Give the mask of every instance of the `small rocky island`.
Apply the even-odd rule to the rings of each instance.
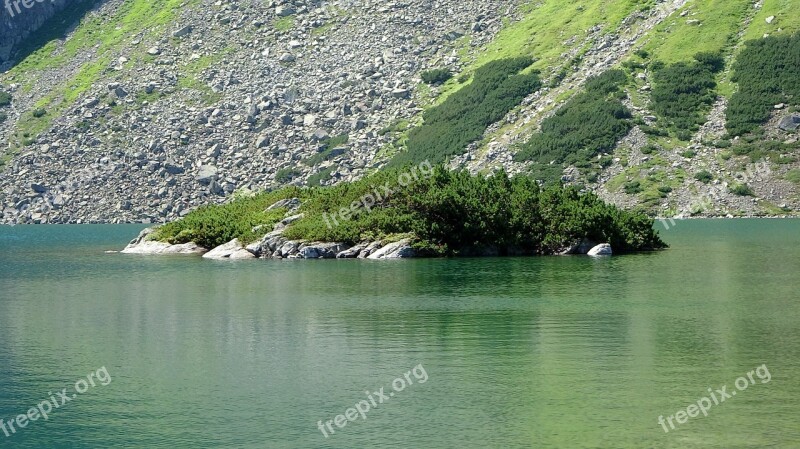
[[[640,212],[624,211],[574,187],[554,186],[542,189],[533,179],[524,176],[508,177],[503,171],[487,177],[471,175],[464,171],[451,171],[424,163],[414,167],[382,171],[361,180],[329,187],[298,188],[293,187],[257,194],[243,192],[229,203],[201,207],[177,221],[144,230],[121,252],[131,254],[196,254],[213,259],[296,258],[308,259],[357,258],[381,259],[419,257],[564,255],[569,254],[607,255],[656,250],[667,247],[653,228],[653,220]]]

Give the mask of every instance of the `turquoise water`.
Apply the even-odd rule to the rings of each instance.
[[[579,257],[382,261],[208,261],[189,256],[153,257],[103,253],[123,246],[142,226],[113,225],[0,227],[0,416],[5,423],[54,396],[65,388],[76,397],[48,415],[0,437],[2,447],[482,448],[693,448],[800,447],[800,301],[800,221],[794,220],[681,221],[662,235],[673,247],[660,253],[598,259]],[[666,432],[657,419],[672,415],[709,394],[707,388],[735,390],[735,380],[762,365],[745,390]],[[377,405],[339,429],[334,419],[371,395]],[[334,433],[326,438],[317,423],[330,420]],[[406,388],[389,397],[398,376]],[[381,404],[376,394],[382,386],[388,399]]]

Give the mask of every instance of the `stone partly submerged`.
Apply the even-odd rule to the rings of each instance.
[[[192,242],[181,244],[171,244],[154,240],[152,238],[152,234],[156,228],[148,228],[144,230],[123,249],[120,253],[132,254],[205,254],[208,250]]]
[[[612,248],[610,244],[604,243],[596,246],[590,249],[587,255],[592,256],[611,256],[613,253]]]

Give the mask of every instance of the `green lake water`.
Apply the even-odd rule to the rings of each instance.
[[[184,256],[151,257],[104,253],[122,248],[143,226],[109,225],[0,227],[0,418],[18,427],[17,416],[54,397],[60,407],[6,436],[0,429],[0,447],[276,448],[800,448],[800,220],[683,220],[661,234],[672,248],[658,253],[607,258],[569,257],[382,261],[210,261]],[[665,432],[657,418],[673,415],[725,385],[737,394]],[[340,429],[335,418],[357,404],[368,404],[370,394],[375,406]],[[317,423],[330,420],[335,433],[326,438]],[[76,397],[60,406],[57,391]],[[735,381],[744,375],[746,389],[736,390]],[[387,397],[382,404],[376,394],[382,386]]]

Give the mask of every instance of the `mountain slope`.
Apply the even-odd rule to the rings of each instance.
[[[776,129],[777,122],[797,109],[790,97],[762,132],[742,137],[753,143],[746,148],[726,136],[725,115],[729,99],[739,88],[732,69],[748,40],[766,35],[788,35],[800,29],[799,0],[669,0],[500,2],[408,1],[385,3],[368,1],[304,2],[110,1],[91,11],[63,41],[52,41],[0,76],[0,89],[10,91],[13,102],[0,110],[9,117],[0,126],[0,134],[8,141],[0,183],[1,222],[163,221],[182,216],[199,204],[225,201],[235,190],[271,188],[282,184],[331,183],[359,178],[393,159],[415,160],[405,155],[425,110],[465,103],[475,72],[491,61],[523,57],[535,60],[521,74],[537,72],[544,85],[501,112],[499,120],[451,158],[451,166],[465,166],[474,172],[502,169],[583,184],[618,205],[645,208],[654,214],[777,214],[800,209],[797,186],[800,170],[794,158],[797,135]],[[580,116],[594,109],[574,109],[588,79],[621,68],[627,79],[613,96],[630,112],[628,131],[612,149],[602,150],[594,159],[568,158],[555,164],[523,159],[521,151],[550,116]],[[724,61],[694,112],[702,121],[683,130],[662,113],[668,105],[653,102],[659,91],[669,92],[669,78],[657,73],[680,72],[700,52],[722,54]],[[456,75],[440,86],[420,82],[423,71],[443,68]],[[791,60],[785,70],[800,70]],[[425,143],[435,153],[439,143]]]

